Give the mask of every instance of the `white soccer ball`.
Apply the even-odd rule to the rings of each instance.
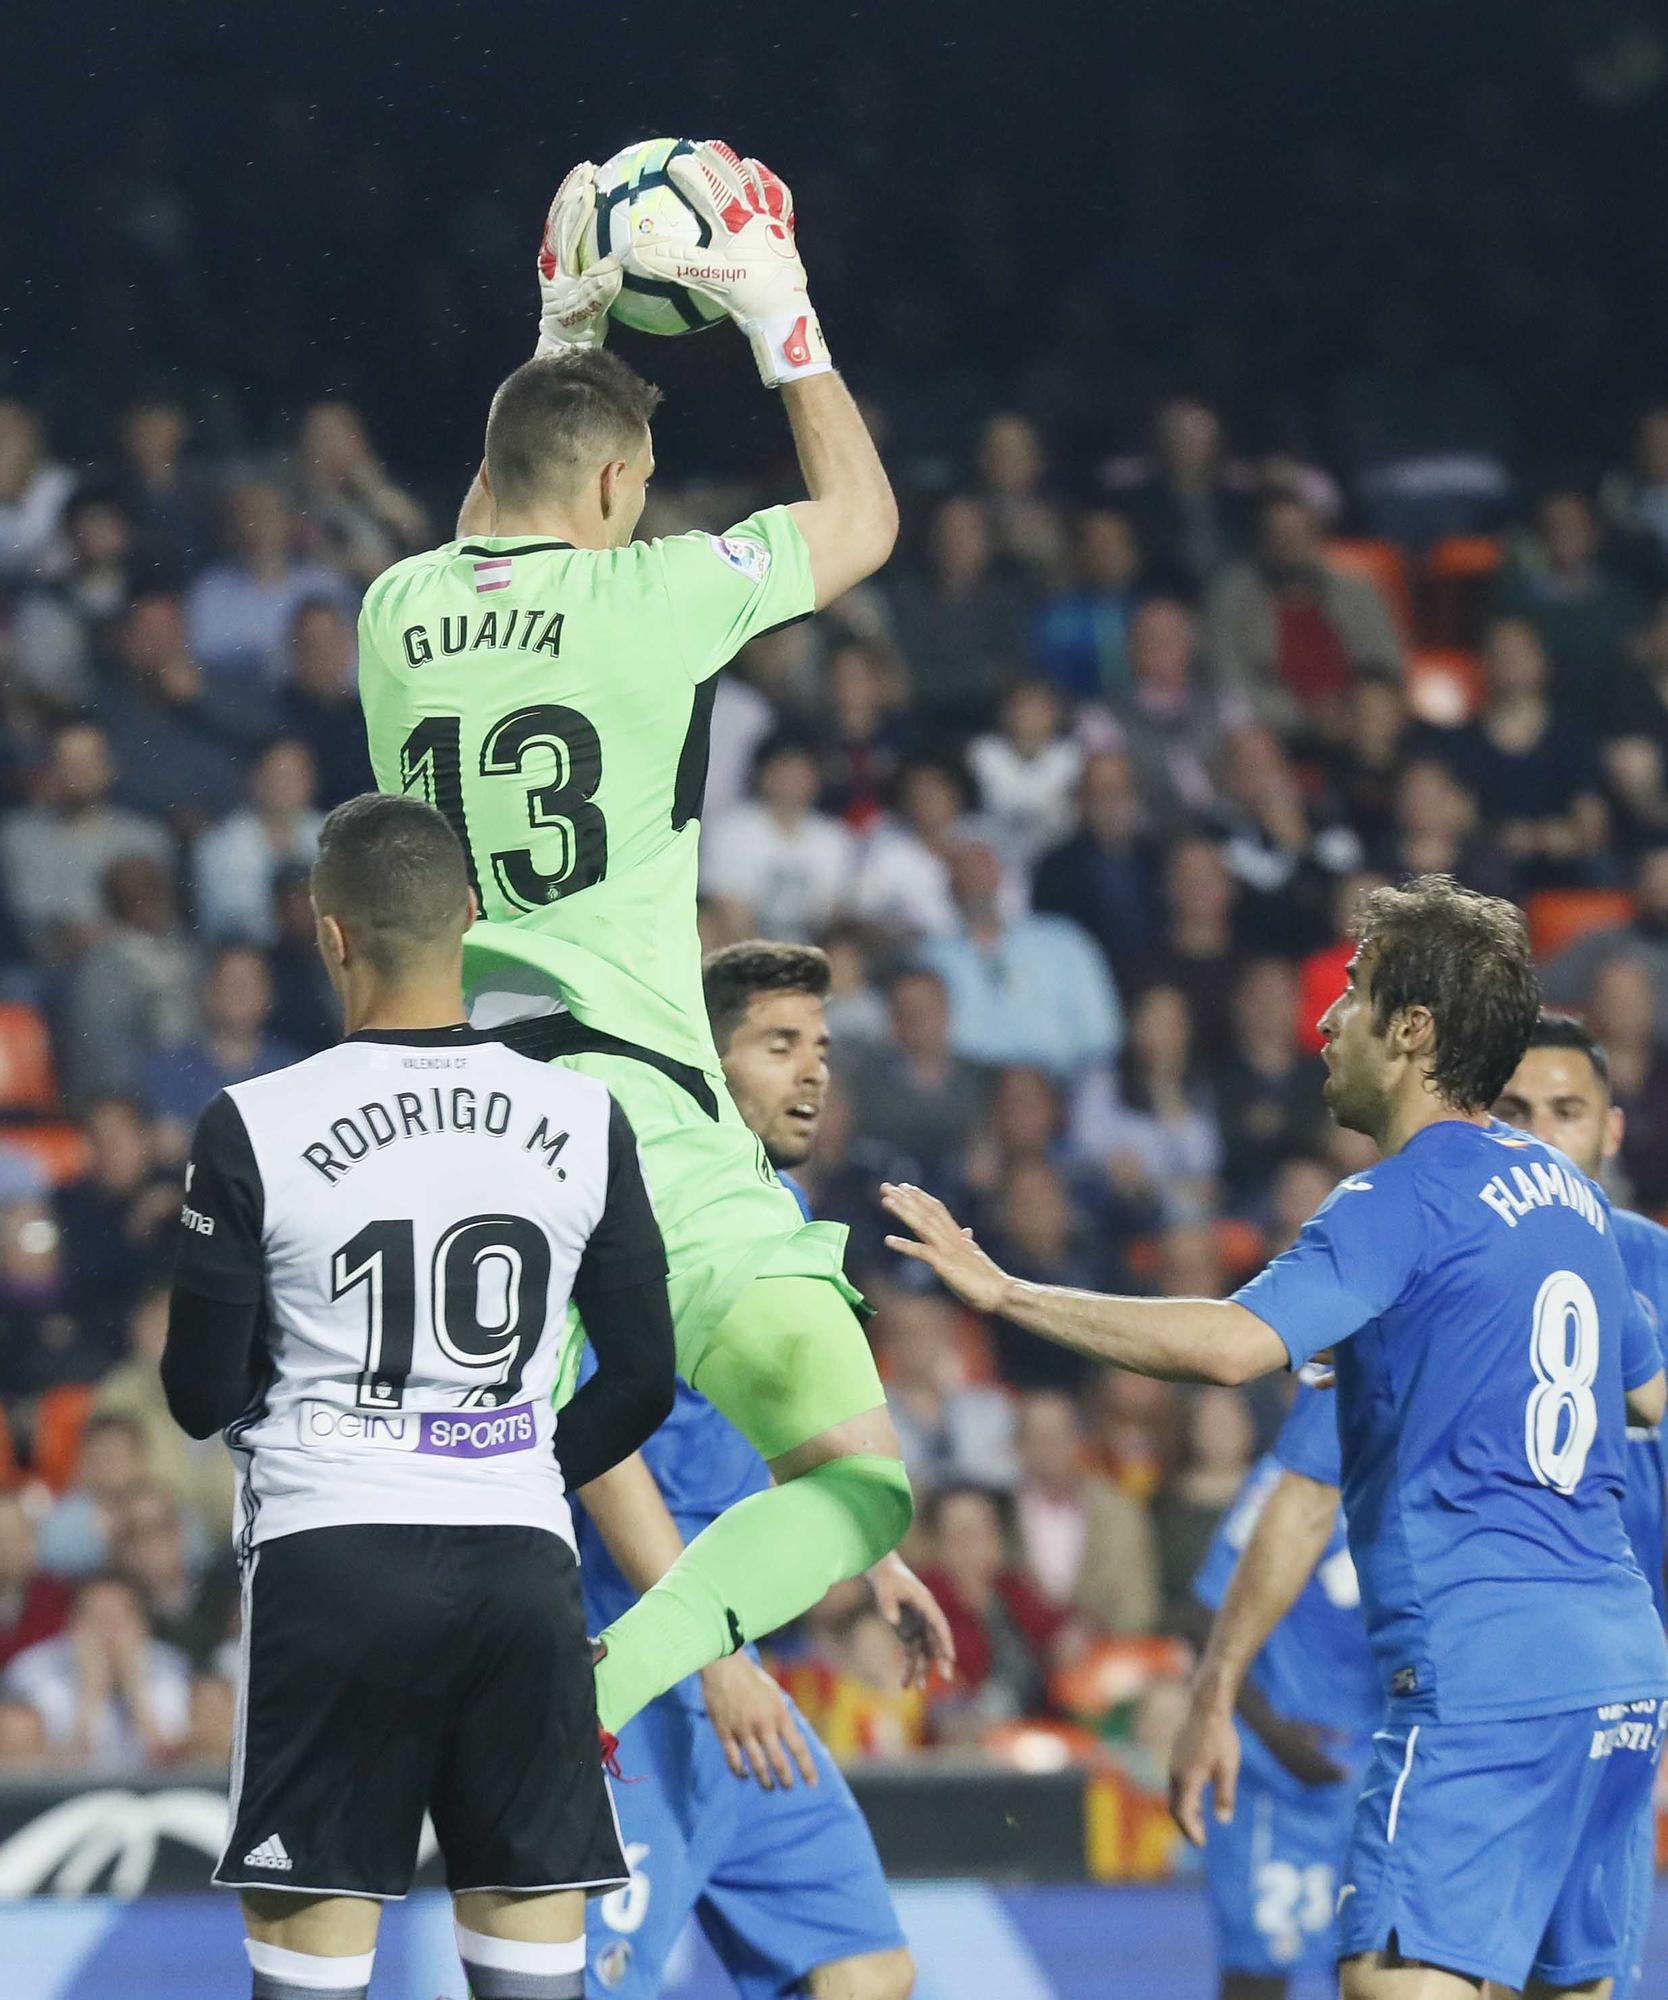
[[[660,138],[628,145],[597,169],[595,222],[581,249],[582,268],[594,258],[618,255],[624,274],[621,292],[610,309],[610,318],[639,331],[657,335],[679,335],[701,330],[725,317],[722,309],[679,285],[645,275],[632,254],[637,245],[673,239],[703,248],[711,239],[711,231],[667,173],[669,160],[693,149],[689,140]]]

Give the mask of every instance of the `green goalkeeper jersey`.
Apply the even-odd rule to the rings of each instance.
[[[698,532],[598,552],[548,540],[493,536],[452,543],[393,565],[370,586],[359,620],[360,690],[378,788],[423,795],[448,817],[466,847],[483,917],[466,940],[466,977],[472,991],[548,982],[584,1024],[710,1070],[718,1066],[706,1019],[696,918],[697,848],[716,672],[751,638],[811,613],[815,598],[808,549],[785,506],[763,510],[720,537]]]

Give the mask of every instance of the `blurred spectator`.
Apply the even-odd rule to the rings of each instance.
[[[1127,515],[1109,507],[1084,509],[1073,526],[1071,581],[1041,602],[1033,613],[1032,648],[1040,672],[1068,699],[1118,700],[1128,693],[1130,685],[1128,639],[1140,570],[1140,552]]]
[[[67,559],[61,574],[22,595],[14,615],[13,639],[19,682],[49,707],[62,712],[85,702],[91,693],[91,664],[126,607],[134,579],[130,523],[119,501],[109,490],[89,485],[78,490],[63,512]]]
[[[1185,994],[1174,986],[1147,987],[1132,1007],[1127,1041],[1114,1073],[1102,1070],[1087,1080],[1076,1099],[1072,1131],[1073,1154],[1102,1168],[1116,1193],[1126,1202],[1156,1202],[1168,1212],[1197,1213],[1213,1210],[1223,1146]]]
[[[1536,510],[1536,532],[1521,541],[1500,577],[1495,608],[1504,615],[1526,619],[1537,629],[1553,668],[1559,707],[1601,715],[1621,696],[1626,638],[1644,618],[1645,606],[1632,586],[1605,568],[1600,555],[1600,526],[1593,503],[1582,490],[1563,488],[1545,494]]]
[[[315,403],[303,417],[292,472],[294,499],[314,552],[362,584],[367,584],[391,563],[426,546],[430,538],[424,510],[392,481],[370,446],[359,410],[341,400]]]
[[[1153,1502],[1152,1519],[1159,1555],[1161,1599],[1168,1613],[1183,1605],[1220,1519],[1232,1503],[1250,1469],[1257,1443],[1248,1403],[1237,1389],[1212,1386],[1191,1392],[1184,1409],[1181,1460]]]
[[[276,935],[275,882],[281,870],[311,867],[324,817],[316,803],[316,771],[308,748],[294,739],[280,739],[264,748],[249,774],[249,803],[201,836],[196,845],[193,866],[198,927],[210,938],[270,944]]]
[[[1659,580],[1668,574],[1668,404],[1658,404],[1645,410],[1638,419],[1632,463],[1608,475],[1600,491],[1600,504],[1606,518],[1620,534],[1646,546]]]
[[[1578,937],[1541,969],[1541,986],[1548,1004],[1583,1011],[1589,1006],[1592,989],[1602,967],[1621,956],[1635,961],[1644,969],[1651,1006],[1651,1032],[1657,1040],[1668,1044],[1668,843],[1647,849],[1638,856],[1632,880],[1633,913],[1624,924],[1601,926]]]
[[[896,1757],[920,1747],[924,1741],[926,1700],[920,1689],[903,1687],[903,1657],[896,1635],[876,1610],[861,1579],[836,1587],[801,1621],[807,1644],[802,1656],[772,1663],[772,1668],[840,1765],[868,1758]]]
[[[1243,544],[1249,524],[1248,478],[1225,458],[1218,417],[1202,400],[1190,395],[1174,395],[1161,404],[1155,417],[1152,458],[1111,469],[1107,482],[1131,512],[1152,566],[1191,593],[1198,593]]]
[[[212,539],[217,501],[212,481],[184,456],[189,423],[185,409],[171,398],[147,396],[135,401],[122,413],[118,433],[120,456],[116,480],[147,559],[174,580],[202,565]]]
[[[1282,958],[1262,958],[1246,963],[1235,983],[1231,1041],[1214,1069],[1213,1088],[1221,1134],[1223,1171],[1230,1204],[1243,1212],[1259,1207],[1284,1159],[1313,1145],[1327,1118],[1321,1093],[1322,1073],[1314,1059],[1301,1054],[1297,1040],[1299,986],[1295,970]]]
[[[237,689],[207,678],[189,650],[182,606],[176,597],[151,593],[133,602],[115,635],[113,668],[97,698],[96,713],[124,752],[114,794],[122,804],[171,825],[188,836],[237,804],[241,788],[238,757],[267,725],[269,712],[265,691]]]
[[[955,1173],[981,1113],[984,1091],[978,1071],[951,1048],[949,1006],[944,980],[933,970],[910,966],[895,973],[887,988],[891,1040],[849,1050],[836,1045],[836,1068],[851,1095],[860,1130],[897,1152],[910,1155],[935,1180]]]
[[[1111,713],[1120,741],[1132,760],[1142,796],[1160,828],[1170,829],[1209,813],[1217,803],[1214,769],[1223,738],[1224,714],[1217,697],[1199,684],[1195,619],[1189,607],[1172,597],[1146,599],[1134,616],[1129,635],[1131,687]]]
[[[130,1777],[181,1758],[191,1745],[192,1687],[189,1665],[182,1654],[150,1637],[137,1593],[129,1582],[114,1576],[92,1576],[80,1585],[65,1632],[20,1652],[0,1676],[0,1762],[53,1764],[113,1777]]]
[[[289,631],[290,666],[276,705],[276,721],[283,734],[304,744],[314,758],[319,803],[327,810],[347,799],[375,788],[357,690],[357,654],[354,628],[342,605],[328,599],[308,599],[297,605]]]
[[[1625,1197],[1635,1206],[1649,1210],[1668,1204],[1668,1052],[1653,1029],[1653,990],[1646,963],[1631,954],[1613,956],[1598,967],[1586,998],[1586,1017],[1608,1055],[1613,1099],[1625,1118],[1618,1166],[1626,1184]]]
[[[229,557],[201,572],[187,595],[187,615],[193,652],[210,672],[258,684],[275,684],[284,673],[286,642],[296,611],[303,602],[317,597],[336,602],[351,614],[357,598],[337,572],[318,563],[296,560],[298,525],[282,489],[270,480],[244,479],[229,489],[223,525]]]
[[[228,1540],[211,1560],[198,1522],[198,1563],[188,1560],[186,1531],[179,1500],[161,1485],[147,1481],[130,1494],[118,1518],[113,1539],[114,1569],[136,1588],[153,1635],[178,1650],[196,1665],[205,1666],[225,1637],[238,1594],[237,1571]]]
[[[93,1407],[95,1415],[120,1415],[137,1426],[142,1436],[149,1481],[183,1507],[207,1540],[203,1553],[224,1551],[230,1548],[234,1507],[234,1482],[231,1458],[219,1435],[204,1441],[189,1439],[170,1415],[161,1383],[160,1363],[167,1332],[168,1294],[166,1284],[154,1284],[142,1294],[131,1313],[127,1327],[128,1355],[99,1384]],[[130,1496],[123,1519],[130,1525],[137,1501]],[[177,1186],[171,1208],[178,1213]],[[144,1484],[138,1490],[141,1495],[153,1488]]]
[[[995,1191],[1013,1167],[1029,1160],[1061,1165],[1066,1157],[1063,1141],[1065,1114],[1061,1090],[1043,1071],[1024,1065],[1007,1065],[996,1074],[987,1118],[972,1140],[966,1153],[966,1179],[978,1194]]]
[[[200,954],[182,921],[172,874],[154,859],[134,856],[111,863],[106,880],[107,929],[76,966],[67,995],[62,1060],[66,1090],[74,1102],[85,1102],[97,1095],[135,1095],[162,1050],[178,1048],[194,1032],[199,1016]]]
[[[34,409],[14,396],[0,397],[0,585],[12,585],[28,579],[56,575],[65,559],[61,533],[62,516],[76,482],[73,471],[49,458],[41,421]]]
[[[1022,680],[1001,699],[998,729],[974,737],[967,756],[993,836],[1000,842],[1004,858],[1012,864],[1028,868],[1042,851],[1063,837],[1071,823],[1071,796],[1083,763],[1081,746],[1063,734],[1063,717],[1058,698],[1046,681]]]
[[[958,1671],[953,1685],[932,1691],[933,1731],[940,1741],[969,1745],[999,1722],[1041,1712],[1045,1704],[1048,1654],[1066,1620],[1011,1563],[1008,1548],[1008,1521],[999,1495],[977,1485],[946,1487],[930,1500],[926,1511],[934,1558],[923,1576],[951,1624]]]
[[[1028,664],[1028,645],[1023,601],[1014,586],[997,574],[985,510],[975,497],[952,496],[940,501],[931,519],[924,575],[916,576],[905,570],[893,574],[888,588],[896,636],[910,667],[919,701],[931,720],[965,724],[986,714],[1002,682]]]
[[[1226,837],[1221,850],[1224,864],[1241,885],[1238,915],[1242,939],[1262,950],[1297,954],[1317,946],[1327,936],[1331,890],[1337,879],[1361,867],[1362,845],[1353,831],[1330,814],[1317,812],[1307,803],[1296,767],[1281,740],[1263,724],[1249,723],[1234,730],[1226,740],[1222,762],[1219,823]]]
[[[1550,668],[1535,626],[1525,618],[1500,618],[1491,624],[1484,649],[1485,697],[1475,720],[1445,734],[1441,754],[1476,804],[1485,825],[1516,868],[1520,885],[1525,889],[1586,881],[1606,841],[1608,826],[1592,744],[1579,710],[1555,710],[1549,697]]]
[[[0,1669],[26,1648],[56,1636],[66,1623],[71,1603],[70,1591],[60,1579],[50,1576],[38,1567],[35,1531],[28,1511],[18,1493],[0,1491]]]
[[[943,934],[955,925],[955,906],[950,891],[947,856],[951,835],[971,803],[969,782],[959,767],[940,759],[924,758],[909,762],[898,775],[893,812],[868,835],[863,847],[852,900],[857,911],[872,923],[901,933],[906,942]]]
[[[830,743],[823,756],[822,806],[860,834],[877,823],[891,794],[913,733],[906,714],[907,686],[903,664],[884,646],[850,639],[833,649],[826,672]]]
[[[940,1294],[899,1292],[890,1294],[878,1321],[878,1340],[890,1413],[900,1438],[903,1458],[919,1493],[928,1493],[944,1485],[977,1481],[1006,1489],[1018,1477],[1014,1412],[1009,1397],[998,1388],[970,1381],[959,1308]]]
[[[335,1044],[343,1033],[341,1005],[332,989],[318,948],[308,869],[292,865],[276,872],[273,891],[276,937],[267,959],[273,994],[270,1026],[274,1039],[308,1055]]]
[[[1039,432],[1029,418],[1014,411],[1000,411],[986,420],[976,453],[980,493],[992,542],[1000,560],[1044,586],[1058,576],[1065,563],[1065,537],[1059,510],[1046,495],[1048,464]]]
[[[1262,503],[1256,557],[1231,565],[1212,586],[1207,607],[1210,655],[1224,687],[1252,703],[1267,722],[1287,730],[1305,723],[1332,737],[1341,733],[1349,692],[1359,672],[1401,670],[1402,646],[1389,610],[1373,582],[1328,562],[1314,509],[1296,495],[1277,493]]]
[[[1156,1549],[1145,1509],[1086,1465],[1083,1441],[1073,1400],[1058,1391],[1036,1390],[1022,1398],[1018,1433],[1022,1478],[1015,1495],[1015,1517],[1022,1567],[1056,1610],[1075,1612],[1103,1633],[1141,1633],[1154,1629],[1159,1608]]]
[[[817,939],[830,964],[830,988],[824,1011],[834,1046],[884,1042],[889,1034],[888,1006],[876,980],[876,967],[890,942],[882,931],[860,919],[848,917],[835,921]]]
[[[37,1555],[43,1568],[63,1578],[90,1575],[107,1564],[121,1510],[148,1472],[141,1429],[131,1418],[116,1414],[90,1416],[82,1432],[73,1480],[65,1492],[56,1499],[40,1524]]]
[[[109,1353],[94,1337],[86,1337],[76,1319],[64,1309],[65,1251],[44,1178],[33,1161],[19,1150],[0,1146],[0,1394],[27,1396],[64,1384],[89,1381],[108,1363]]]
[[[1509,862],[1480,826],[1476,802],[1436,752],[1416,756],[1402,768],[1393,793],[1391,834],[1369,858],[1378,872],[1391,879],[1426,872],[1448,873],[1479,892],[1509,896],[1516,885]]]
[[[172,1143],[181,1152],[198,1117],[220,1089],[298,1061],[298,1052],[268,1032],[274,994],[266,963],[259,951],[244,945],[229,945],[217,952],[203,988],[201,1037],[157,1052],[146,1067],[144,1097],[158,1118],[173,1126]]]
[[[1285,1160],[1272,1177],[1268,1206],[1269,1211],[1264,1247],[1270,1260],[1294,1244],[1302,1229],[1333,1190],[1337,1177],[1323,1161],[1299,1156]]]
[[[1343,819],[1363,847],[1370,850],[1382,845],[1391,836],[1396,778],[1408,755],[1412,733],[1405,685],[1394,675],[1368,670],[1357,677],[1350,692],[1339,741],[1329,746],[1321,764],[1327,789]]]
[[[922,957],[942,977],[949,1000],[951,1047],[971,1061],[984,1064],[1027,1063],[1064,1078],[1115,1053],[1122,1036],[1122,1014],[1109,969],[1087,934],[1069,920],[1058,916],[1005,914],[1001,866],[988,843],[963,836],[950,849],[951,884],[960,920],[955,932],[926,942]]]
[[[1028,1282],[1094,1291],[1108,1291],[1114,1267],[1100,1233],[1074,1205],[1063,1174],[1045,1160],[1017,1162],[989,1210],[989,1219],[980,1230],[993,1255],[1010,1272]],[[1075,1391],[1089,1374],[1089,1364],[1077,1352],[1046,1342],[998,1318],[993,1325],[1000,1379],[1014,1387],[1056,1387]]]
[[[35,785],[36,803],[10,814],[0,828],[0,867],[4,870],[8,901],[27,931],[37,955],[48,962],[63,962],[85,949],[101,925],[105,879],[112,863],[124,857],[144,857],[162,868],[172,864],[171,845],[161,826],[110,803],[116,774],[106,732],[94,723],[75,721],[60,724],[52,734],[49,758]]]
[[[1227,1038],[1233,973],[1237,962],[1234,917],[1237,888],[1214,841],[1200,834],[1176,840],[1165,859],[1162,881],[1163,906],[1161,932],[1151,948],[1136,958],[1129,980],[1134,987],[1158,984],[1178,987],[1187,999],[1194,1030],[1202,1047],[1221,1048]]]
[[[1096,1373],[1091,1398],[1091,1464],[1132,1499],[1147,1506],[1166,1480],[1180,1453],[1180,1431],[1175,1384],[1108,1367]]]
[[[1077,830],[1041,857],[1033,881],[1032,906],[1039,913],[1071,920],[1093,938],[1117,976],[1127,975],[1131,961],[1153,945],[1158,921],[1158,855],[1129,754],[1121,750],[1100,750],[1086,757],[1077,788]]]
[[[751,913],[751,929],[775,939],[809,939],[831,919],[848,894],[858,855],[851,833],[835,819],[815,810],[819,772],[813,751],[800,739],[777,735],[762,745],[755,762],[754,800],[731,809],[706,827],[701,850],[701,882],[705,892]]]
[[[82,1125],[88,1142],[86,1171],[57,1191],[55,1201],[67,1280],[65,1304],[78,1320],[84,1337],[102,1351],[107,1366],[118,1359],[124,1350],[127,1321],[144,1287],[164,1278],[170,1268],[180,1201],[179,1181],[159,1169],[150,1127],[136,1101],[126,1097],[100,1097],[87,1104]]]

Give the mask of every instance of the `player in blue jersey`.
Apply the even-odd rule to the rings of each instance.
[[[1607,1053],[1584,1024],[1570,1016],[1543,1011],[1524,1056],[1496,1107],[1497,1115],[1563,1151],[1587,1174],[1595,1176],[1623,1142],[1624,1114],[1613,1102]],[[1668,1546],[1665,1500],[1668,1496],[1668,1448],[1659,1424],[1629,1426],[1623,1519],[1635,1557],[1653,1593],[1659,1619],[1668,1625],[1668,1599],[1664,1575]],[[1668,1230],[1638,1214],[1615,1209],[1613,1223],[1624,1267],[1668,1354]],[[1627,1967],[1617,1980],[1614,2000],[1628,2000],[1640,1991],[1641,1963],[1655,1883],[1655,1811],[1648,1801],[1639,1823],[1634,1895],[1628,1927]]]
[[[1334,1491],[1326,1544],[1288,1613],[1268,1633],[1237,1690],[1237,1729],[1242,1761],[1237,1808],[1231,1820],[1210,1822],[1205,1847],[1206,1882],[1217,1941],[1221,2000],[1284,2000],[1290,1973],[1336,1963],[1334,1911],[1361,1775],[1384,1706],[1363,1623],[1359,1585]],[[1336,1453],[1334,1401],[1326,1391],[1303,1387],[1272,1452],[1259,1463],[1221,1524],[1194,1583],[1194,1638],[1203,1639],[1270,1500],[1293,1463],[1307,1464],[1316,1430]]]
[[[631,1882],[590,1907],[587,1946],[598,1989],[629,2000],[658,1995],[669,1955],[692,1913],[746,2000],[807,1993],[819,2000],[906,2000],[915,1977],[870,1834],[847,1784],[797,1709],[748,1650],[730,1655],[653,1702],[621,1732],[618,1755],[630,1778],[615,1794]],[[680,1380],[673,1413],[637,1458],[585,1489],[578,1525],[584,1595],[593,1630],[607,1625],[673,1565],[683,1546],[723,1510],[770,1483],[764,1461],[719,1411]],[[704,970],[709,1018],[737,1106],[777,1171],[803,1163],[811,1150],[827,1087],[827,959],[808,947],[754,943],[713,953]],[[950,1659],[949,1633],[929,1592],[892,1556],[870,1575],[885,1614],[911,1644],[916,1667]]]
[[[1652,1783],[1668,1701],[1668,1646],[1621,1522],[1627,1422],[1660,1419],[1666,1387],[1655,1338],[1623,1270],[1607,1197],[1558,1152],[1491,1115],[1534,1030],[1539,1002],[1521,912],[1437,876],[1364,896],[1346,989],[1323,1016],[1328,1103],[1339,1122],[1374,1139],[1380,1164],[1341,1183],[1289,1249],[1228,1301],[1119,1299],[1021,1283],[998,1268],[930,1195],[890,1186],[883,1199],[912,1235],[888,1240],[931,1266],[964,1300],[1100,1360],[1163,1377],[1236,1383],[1334,1351],[1344,1510],[1386,1709],[1356,1813],[1338,1914],[1345,2000],[1472,2000],[1481,1984],[1605,2000],[1623,1966],[1638,1817]]]

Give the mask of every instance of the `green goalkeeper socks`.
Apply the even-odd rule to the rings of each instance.
[[[913,1505],[907,1474],[898,1459],[853,1454],[827,1463],[731,1507],[701,1533],[669,1572],[602,1635],[608,1651],[596,1668],[598,1714],[603,1728],[616,1733],[649,1702],[714,1660],[778,1628],[814,1605],[834,1583],[865,1571],[898,1543],[910,1523]]]

